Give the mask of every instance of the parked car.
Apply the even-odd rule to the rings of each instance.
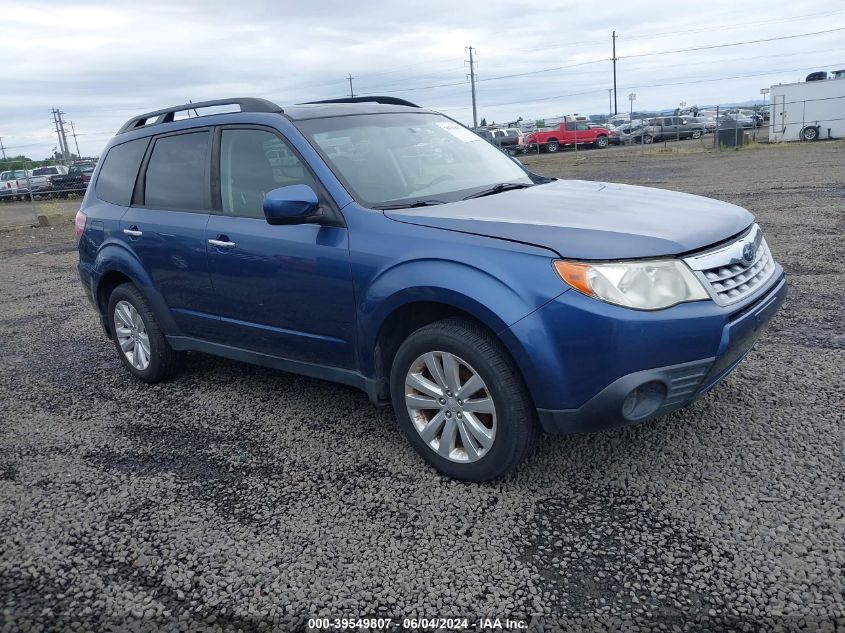
[[[690,124],[700,124],[703,128],[705,133],[711,132],[715,130],[715,120],[706,118],[701,116],[695,117],[688,117],[687,120]]]
[[[504,130],[499,129],[477,128],[472,131],[499,149],[511,155],[516,155],[522,148],[519,142],[519,137],[514,135],[510,135]]]
[[[0,174],[0,198],[7,200],[19,199],[23,200],[29,192],[28,183],[28,173],[24,170],[15,170],[13,171],[5,171]]]
[[[690,138],[700,138],[706,131],[705,125],[686,117],[670,116],[651,119],[642,136],[642,142],[648,144],[655,141],[683,139]]]
[[[493,141],[496,146],[510,155],[514,156],[518,153],[523,150],[523,136],[519,130],[512,128],[506,128],[493,130]]]
[[[721,129],[726,127],[731,128],[738,126],[744,129],[751,129],[756,127],[756,120],[752,118],[736,113],[729,113],[731,114],[718,115],[717,120],[718,125]]]
[[[424,459],[446,475],[474,482],[498,477],[528,456],[542,429],[553,433],[590,431],[647,420],[686,406],[717,385],[737,366],[778,310],[786,293],[786,281],[751,213],[733,204],[671,191],[607,183],[557,180],[534,175],[455,121],[396,98],[360,97],[283,108],[262,99],[237,99],[188,104],[133,117],[107,145],[76,218],[80,280],[126,370],[143,382],[158,382],[176,374],[186,351],[204,352],[356,386],[376,404],[392,404],[401,430]],[[421,160],[421,147],[439,148],[443,161]],[[219,105],[238,105],[238,113],[205,114]],[[200,115],[176,120],[174,115],[189,108]],[[329,150],[340,145],[352,148],[344,155]],[[315,383],[308,391],[317,398],[323,388]]]
[[[66,174],[62,175],[57,175],[52,177],[52,188],[56,195],[65,199],[71,193],[83,193],[87,189],[88,183],[95,168],[95,163],[78,163],[70,166]]]
[[[638,120],[631,124],[620,126],[618,129],[621,144],[630,144],[642,142],[645,133],[644,128],[647,124],[647,122]]]
[[[63,165],[54,165],[52,166],[46,166],[35,168],[30,171],[30,188],[34,194],[43,194],[53,189],[53,176],[64,175],[68,173],[68,167]]]
[[[629,114],[617,114],[610,117],[608,121],[609,124],[615,126],[613,127],[618,127],[622,125],[630,124],[631,118]]]
[[[525,143],[529,148],[538,145],[547,152],[552,153],[557,152],[561,147],[591,144],[598,148],[606,148],[609,143],[609,135],[607,129],[602,127],[592,128],[586,123],[581,121],[566,121],[553,128],[548,128],[531,133],[525,138]]]

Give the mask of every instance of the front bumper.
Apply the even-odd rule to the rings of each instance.
[[[786,282],[780,269],[772,282],[762,293],[730,311],[708,301],[684,304],[659,313],[642,313],[609,306],[577,294],[566,293],[568,309],[552,309],[553,319],[568,326],[570,338],[548,341],[551,353],[571,355],[567,363],[550,368],[550,356],[539,355],[544,367],[530,370],[526,378],[533,395],[542,427],[551,434],[595,431],[640,422],[667,414],[690,404],[724,379],[746,355],[782,305],[787,292]],[[576,401],[576,406],[557,407],[544,404],[565,399]],[[556,384],[540,384],[549,371],[558,372]],[[593,310],[588,316],[573,314],[572,304]],[[527,323],[510,328],[519,336],[532,323]],[[617,315],[616,324],[609,320]],[[531,355],[539,354],[535,347]]]

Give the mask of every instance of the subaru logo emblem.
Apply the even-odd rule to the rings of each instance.
[[[744,245],[742,249],[742,260],[746,265],[750,265],[754,260],[756,253],[756,249],[753,243],[749,242]]]

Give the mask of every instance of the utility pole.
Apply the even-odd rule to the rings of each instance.
[[[470,71],[469,76],[471,84],[472,105],[473,117],[473,128],[478,127],[475,78],[475,64],[473,54],[474,48],[470,45],[467,49],[469,53],[469,62]]]
[[[62,117],[65,113],[57,109],[57,114],[59,126],[61,132],[61,136],[64,148],[64,157],[65,161],[69,161],[71,153],[69,149],[66,132],[64,125],[64,121]]]
[[[0,152],[2,152],[3,161],[6,161],[7,159],[5,152],[5,148],[2,143],[2,137],[0,137]]]
[[[72,134],[75,144],[77,150],[77,154],[78,158],[81,158],[81,151],[80,153],[77,137],[75,130],[74,125],[72,121],[69,121],[70,127],[71,125]]]
[[[614,114],[618,114],[618,105],[616,96],[617,88],[616,64],[617,60],[616,51],[616,40],[617,36],[615,30],[614,30],[612,34],[612,51],[613,73],[613,84],[614,106],[613,110]]]
[[[353,77],[350,72],[350,74],[348,74],[348,78],[350,90],[350,98],[354,98],[355,96],[353,89],[353,85],[352,83]]]
[[[69,157],[70,152],[68,146],[64,126],[64,122],[62,119],[63,112],[55,108],[50,111],[53,115],[55,129],[59,142],[59,150],[62,156],[62,162],[66,161]]]

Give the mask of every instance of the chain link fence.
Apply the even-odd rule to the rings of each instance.
[[[96,158],[65,160],[52,159],[37,161],[20,158],[0,160],[0,228],[24,225],[44,225],[60,222],[74,216],[80,205],[96,163]]]

